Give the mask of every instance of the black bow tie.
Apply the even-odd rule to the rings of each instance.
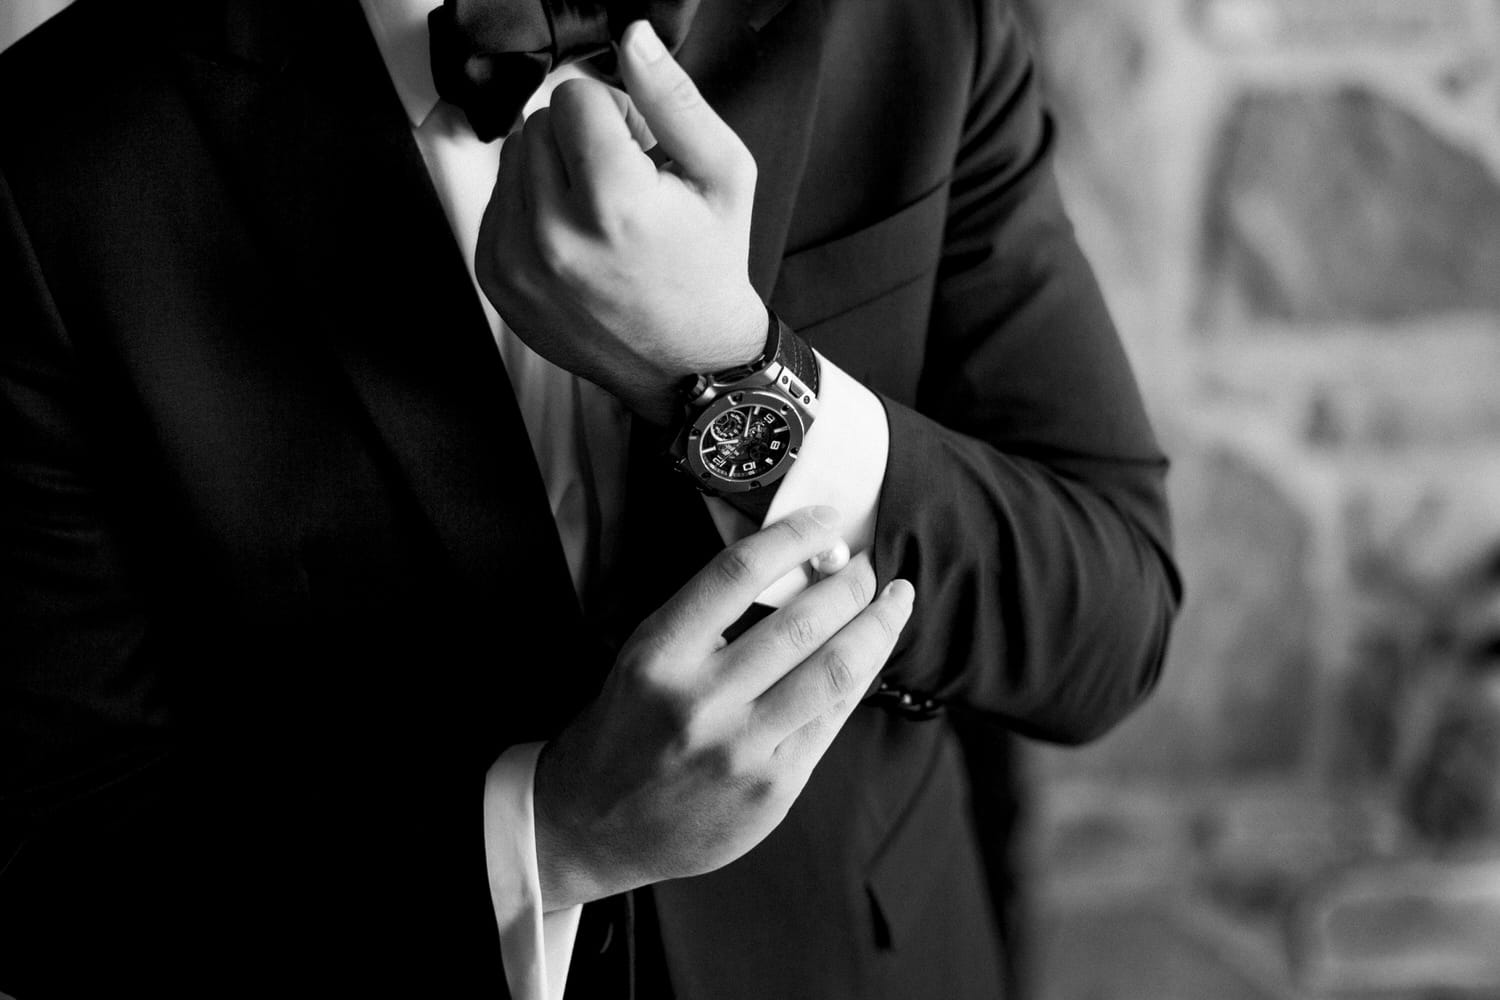
[[[676,52],[686,33],[700,0],[610,0],[601,3],[582,0],[447,0],[429,16],[430,49],[434,82],[441,97],[464,110],[476,134],[485,142],[506,134],[513,127],[526,103],[549,72],[559,65],[605,53],[632,20],[649,19],[669,49]]]

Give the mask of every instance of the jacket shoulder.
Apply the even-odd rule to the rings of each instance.
[[[121,4],[103,0],[79,0],[7,49],[0,57],[0,110],[6,123],[6,140],[0,148],[0,169],[21,174],[57,167],[56,155],[107,157],[110,137],[126,124],[150,78],[160,79],[161,13],[156,4]]]
[[[121,4],[103,0],[77,0],[0,53],[0,93],[8,115],[30,108],[60,109],[118,76],[121,70],[159,46],[163,12],[161,4]]]

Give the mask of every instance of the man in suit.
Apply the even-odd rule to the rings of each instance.
[[[703,0],[676,55],[697,86],[674,83],[675,62],[650,49],[620,59],[671,164],[645,159],[646,135],[600,85],[586,85],[505,143],[487,230],[467,246],[433,140],[414,133],[393,47],[373,37],[358,5],[194,1],[131,8],[86,0],[0,59],[7,123],[3,178],[0,648],[0,987],[19,996],[331,991],[499,996],[547,983],[548,912],[588,901],[568,976],[577,995],[712,997],[990,997],[1000,988],[996,936],[955,719],[971,717],[1046,739],[1086,740],[1120,719],[1155,682],[1176,597],[1157,451],[1112,327],[1063,216],[1047,164],[1050,135],[1012,14],[1004,4],[911,0]],[[691,486],[657,464],[656,425],[676,419],[670,377],[747,360],[764,302],[822,357],[832,396],[843,375],[879,400],[879,464],[867,559],[814,586],[725,647],[711,641],[770,580],[833,545],[839,529],[827,515],[796,514],[729,550]],[[612,558],[571,546],[523,388],[512,392],[529,355],[491,335],[464,256],[478,252],[477,280],[532,352],[596,381],[633,411],[618,483],[617,531],[583,533]],[[844,673],[836,689],[786,699],[782,734],[810,734],[776,778],[747,766],[737,725],[704,728],[700,694]],[[665,172],[716,209],[636,245],[563,247],[543,218],[593,177],[618,186],[571,206],[570,233],[640,233],[604,223]],[[496,856],[496,763],[545,742],[535,786],[537,895],[514,912]],[[661,290],[627,267],[673,260],[662,244],[686,246],[711,352],[680,358]],[[829,399],[794,475],[838,480],[813,446],[835,409]],[[715,295],[737,262],[749,287]],[[576,564],[613,567],[584,587]]]

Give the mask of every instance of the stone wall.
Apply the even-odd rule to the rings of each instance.
[[[1059,167],[1080,237],[1100,274],[1175,467],[1172,488],[1189,595],[1162,685],[1147,708],[1100,743],[1078,751],[1039,749],[1029,755],[1038,798],[1031,839],[1039,910],[1038,995],[1050,997],[1500,996],[1500,3],[1495,0],[1035,0],[1028,6],[1061,134]]]

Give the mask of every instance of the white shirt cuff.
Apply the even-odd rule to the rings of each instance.
[[[819,354],[820,376],[817,417],[805,437],[799,455],[778,488],[763,524],[768,526],[800,508],[816,505],[832,506],[843,514],[843,536],[852,554],[872,546],[879,503],[889,455],[889,424],[883,405],[870,390]],[[705,498],[720,534],[728,544],[762,527],[720,498]],[[778,608],[815,581],[815,573],[805,565],[777,581],[757,598],[757,602]]]
[[[535,769],[542,743],[525,743],[511,747],[502,754],[487,772],[484,794],[484,833],[489,886],[499,931],[502,957],[512,1000],[562,1000],[582,906],[578,906],[543,914],[535,838],[533,797]]]

